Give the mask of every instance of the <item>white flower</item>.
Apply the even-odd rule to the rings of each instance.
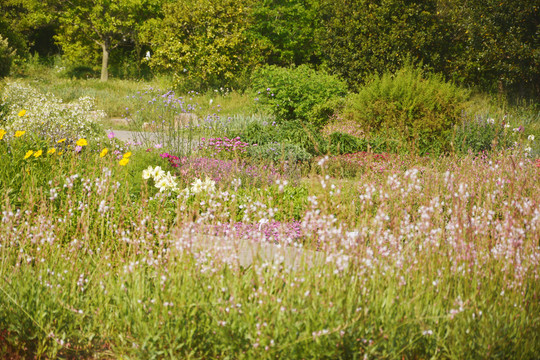
[[[495,120],[493,118],[489,118],[488,120],[487,118],[487,123],[492,124],[494,124]]]
[[[203,189],[208,192],[214,192],[215,190],[215,181],[212,180],[208,177],[206,177],[205,181],[203,184]]]
[[[201,180],[197,178],[192,184],[191,191],[196,194],[200,193],[203,189],[204,186],[202,181]]]
[[[529,147],[525,147],[524,150],[527,154],[528,153],[532,151],[532,149],[529,145]]]
[[[152,177],[153,170],[152,166],[149,166],[147,169],[143,170],[142,175],[143,179],[147,180],[148,179],[151,177]]]
[[[531,135],[528,136],[528,140],[530,141],[534,141],[535,137],[535,136],[531,134]]]
[[[163,170],[158,174],[160,174],[159,178],[154,177],[155,183],[156,188],[158,188],[160,192],[169,191],[177,191],[178,187],[175,179],[173,175],[169,172],[165,173]]]
[[[165,171],[161,169],[161,167],[160,166],[156,166],[152,171],[151,174],[155,182],[159,181],[164,175],[165,177]]]

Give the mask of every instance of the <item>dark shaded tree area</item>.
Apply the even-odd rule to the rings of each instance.
[[[539,0],[239,0],[235,1],[183,0],[0,0],[0,33],[21,58],[34,51],[43,56],[60,53],[69,63],[100,69],[105,81],[109,58],[112,64],[126,63],[139,69],[145,65],[154,72],[167,71],[182,79],[186,73],[201,87],[207,79],[213,84],[232,84],[231,79],[244,76],[260,65],[296,66],[306,64],[340,75],[353,90],[362,85],[370,75],[399,69],[407,60],[460,83],[495,92],[509,92],[540,97],[540,55]]]

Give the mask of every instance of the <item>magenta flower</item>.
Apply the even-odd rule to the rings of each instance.
[[[109,139],[111,139],[115,138],[115,135],[113,131],[109,132],[111,133],[107,133],[109,134],[107,135]]]

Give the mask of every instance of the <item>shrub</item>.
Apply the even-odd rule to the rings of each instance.
[[[0,78],[5,77],[9,75],[14,55],[15,57],[15,51],[11,49],[7,40],[0,35]]]
[[[277,143],[270,143],[263,145],[250,147],[248,153],[253,158],[259,160],[269,160],[275,162],[287,161],[292,162],[303,162],[311,159],[312,155],[303,148],[296,144],[286,143],[282,144],[275,142]]]
[[[343,117],[360,123],[366,131],[372,134],[392,133],[421,153],[437,153],[449,150],[448,136],[451,132],[454,126],[461,123],[461,115],[469,95],[468,91],[444,80],[438,75],[425,74],[419,69],[415,68],[411,65],[407,65],[394,74],[386,73],[381,76],[376,76],[356,94],[351,96],[343,112]]]
[[[101,111],[94,111],[94,99],[90,97],[82,97],[77,101],[65,104],[52,94],[43,94],[31,87],[17,82],[7,84],[2,95],[4,99],[2,105],[6,109],[5,124],[7,130],[22,130],[36,134],[43,138],[48,138],[54,141],[65,138],[73,140],[79,138],[95,139],[100,136],[101,129],[98,122],[105,117],[105,113]]]
[[[336,99],[345,95],[347,91],[346,84],[335,76],[312,69],[305,64],[298,67],[286,68],[274,66],[266,66],[258,69],[252,76],[252,88],[258,91],[258,95],[262,104],[270,107],[276,117],[278,123],[295,120],[299,120],[305,123],[309,123],[319,127],[325,124],[332,113],[332,105],[337,106]]]

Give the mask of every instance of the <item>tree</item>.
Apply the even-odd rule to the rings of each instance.
[[[425,67],[434,70],[440,70],[445,65],[441,53],[445,53],[445,28],[437,16],[437,0],[345,0],[337,2],[330,0],[321,0],[322,25],[318,34],[322,52],[329,67],[343,76],[353,88],[360,86],[366,79],[374,73],[382,74],[386,71],[396,71],[409,59],[417,63],[422,62]]]
[[[158,0],[63,0],[60,9],[60,31],[56,38],[68,58],[75,60],[82,57],[96,59],[96,50],[101,51],[101,81],[107,81],[109,60],[111,51],[122,44],[138,42],[138,32],[144,21],[155,16],[159,10],[162,1]]]
[[[315,32],[318,26],[318,0],[257,0],[253,7],[252,15],[253,19],[250,30],[259,41],[265,54],[266,64],[283,66],[298,65],[307,63],[316,64],[320,63],[320,51],[319,46],[315,39]]]
[[[502,92],[509,90],[525,93],[531,90],[540,97],[540,2],[527,0],[439,0],[440,13],[452,27],[452,38],[449,43],[454,44],[453,56],[448,58],[449,69],[447,74],[452,74],[459,80],[470,85],[477,85],[487,90],[496,90]]]
[[[54,18],[54,13],[47,3],[37,0],[2,0],[0,3],[0,35],[7,39],[16,52],[17,56],[22,57],[26,57],[29,51],[35,44],[34,40],[43,29],[51,26]]]
[[[150,64],[154,69],[170,71],[174,76],[176,84],[187,84],[192,87],[201,88],[212,86],[231,86],[238,83],[238,78],[245,74],[256,61],[258,52],[258,43],[252,39],[247,31],[250,24],[251,0],[178,0],[164,5],[163,11],[164,19],[154,19],[146,24],[146,40],[153,45],[154,52],[150,60]]]

